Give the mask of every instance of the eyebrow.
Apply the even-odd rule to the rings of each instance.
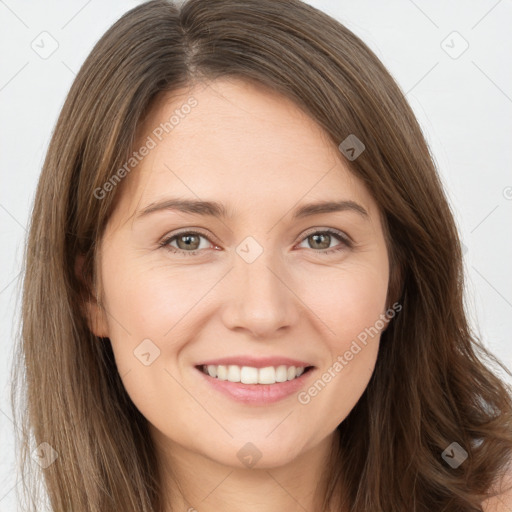
[[[192,200],[188,199],[169,198],[161,201],[152,203],[147,206],[138,212],[136,216],[137,220],[150,214],[155,212],[168,210],[203,216],[210,216],[220,218],[227,218],[231,216],[226,209],[223,204],[215,201]],[[370,217],[367,210],[359,204],[350,200],[343,200],[339,201],[321,201],[301,206],[296,209],[293,214],[293,219],[303,218],[315,215],[335,212],[352,211],[357,213],[366,218]]]

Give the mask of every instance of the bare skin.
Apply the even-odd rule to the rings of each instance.
[[[345,419],[366,389],[376,362],[381,330],[356,352],[353,343],[363,330],[377,325],[388,306],[385,302],[389,277],[389,259],[377,205],[361,181],[349,172],[339,151],[319,126],[287,99],[249,83],[224,79],[161,97],[139,128],[137,149],[151,136],[157,143],[123,182],[120,200],[102,239],[100,265],[102,308],[90,305],[90,323],[96,335],[110,338],[119,372],[129,395],[148,422],[161,464],[169,511],[319,512],[326,464],[333,446],[335,429]],[[298,393],[264,406],[242,403],[215,390],[195,366],[201,361],[233,355],[280,356],[305,360],[315,368],[305,375],[301,398]],[[169,198],[220,201],[232,216],[221,218],[165,209],[139,215],[146,207]],[[356,202],[366,213],[353,209],[293,218],[296,207],[327,200]],[[154,136],[154,129],[167,121],[192,95],[197,103],[161,141]],[[133,354],[144,340],[152,340],[145,346],[154,360],[146,366]],[[245,446],[258,461],[250,467],[239,454]],[[250,263],[236,249],[241,247],[258,257]],[[328,228],[350,238],[348,243],[324,231]],[[319,379],[324,383],[316,393],[308,391]],[[342,369],[333,369],[340,356],[343,360]]]

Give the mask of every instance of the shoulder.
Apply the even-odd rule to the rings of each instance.
[[[497,484],[497,489],[499,494],[482,502],[482,508],[484,512],[508,512],[512,511],[512,464],[510,464],[507,470]]]

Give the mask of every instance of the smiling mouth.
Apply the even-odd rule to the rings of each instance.
[[[247,366],[227,365],[199,365],[194,368],[215,379],[222,381],[228,381],[233,383],[250,384],[256,385],[261,384],[276,384],[297,379],[311,370],[315,366],[299,367],[284,365],[259,368]]]

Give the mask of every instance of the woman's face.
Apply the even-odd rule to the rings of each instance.
[[[120,376],[131,399],[148,421],[154,438],[165,448],[179,447],[230,466],[276,467],[291,461],[324,441],[346,417],[366,389],[376,361],[388,286],[388,256],[377,206],[363,184],[348,171],[338,149],[316,123],[285,98],[241,81],[223,79],[163,98],[152,108],[139,130],[134,159],[126,167],[120,200],[102,239],[100,260],[102,309],[91,309],[94,333],[110,338]],[[339,209],[305,208],[314,203],[340,203]],[[173,200],[209,203],[180,209]],[[291,366],[312,367],[297,377]],[[213,378],[200,369],[208,362]],[[107,184],[98,194],[114,193]]]

